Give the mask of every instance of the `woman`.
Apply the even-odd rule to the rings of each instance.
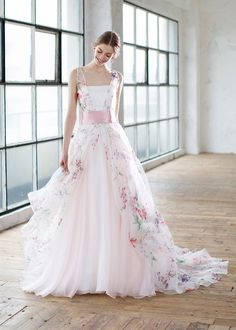
[[[64,138],[60,165],[46,185],[39,190],[28,194],[34,213],[30,220],[22,227],[22,233],[25,240],[24,250],[27,261],[27,267],[24,273],[21,284],[23,290],[43,296],[50,295],[72,297],[76,294],[93,293],[105,293],[114,298],[118,296],[131,296],[138,298],[156,295],[157,291],[169,294],[178,294],[217,282],[223,274],[227,274],[228,261],[211,257],[205,249],[194,251],[176,246],[165,221],[155,206],[147,178],[140,162],[136,156],[118,119],[120,97],[124,78],[120,72],[109,69],[108,64],[119,55],[120,38],[114,31],[106,31],[93,43],[94,57],[90,63],[71,72],[69,82],[69,103],[64,132]],[[75,126],[77,100],[80,106],[79,125]]]

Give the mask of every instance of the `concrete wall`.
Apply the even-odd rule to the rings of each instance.
[[[200,9],[200,34],[201,38],[200,45],[200,74],[201,78],[200,85],[200,110],[201,150],[204,151],[224,153],[236,153],[236,15],[236,0],[209,0],[205,1],[201,0]]]

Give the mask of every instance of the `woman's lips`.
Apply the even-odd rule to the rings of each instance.
[[[103,62],[101,62],[96,56],[97,61],[101,64],[103,64]]]

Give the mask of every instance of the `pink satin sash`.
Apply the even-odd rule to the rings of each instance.
[[[113,116],[112,115],[111,111],[107,110],[103,110],[105,111],[91,111],[85,112],[87,111],[83,111],[79,114],[81,115],[80,119],[80,123],[83,124],[102,123],[106,123],[117,122],[116,118]]]

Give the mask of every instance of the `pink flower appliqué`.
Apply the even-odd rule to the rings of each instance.
[[[127,187],[122,187],[120,196],[122,201],[122,208],[121,208],[122,210],[126,208],[127,202]]]
[[[94,142],[91,143],[91,144],[93,148],[93,150],[94,150],[97,143],[99,139],[99,135],[100,136],[98,133],[94,141]]]
[[[138,201],[138,197],[137,192],[131,199],[131,204],[134,212],[138,217],[139,218],[142,220],[146,220],[147,218],[147,212],[144,206],[140,206]]]
[[[83,170],[82,163],[82,161],[77,159],[75,161],[75,169],[72,175],[72,179],[76,179],[79,172]]]
[[[135,247],[137,242],[137,238],[131,237],[129,233],[129,240],[131,243],[133,247]]]

